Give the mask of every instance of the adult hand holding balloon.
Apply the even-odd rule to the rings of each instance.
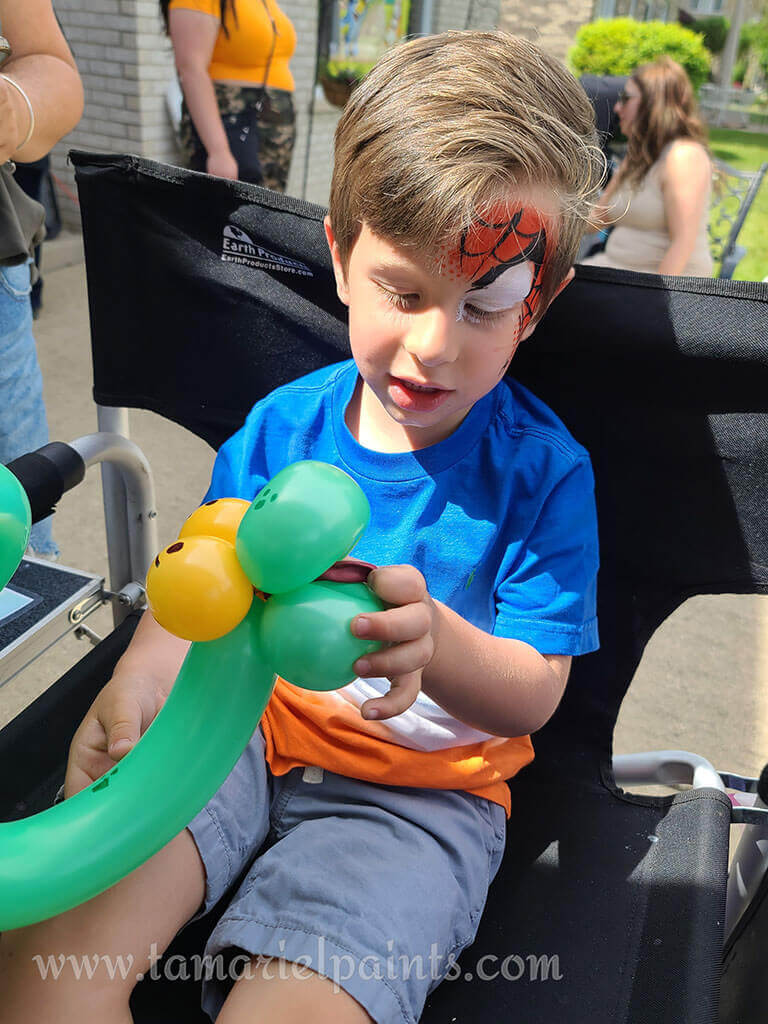
[[[352,637],[348,624],[356,613],[381,609],[381,603],[361,584],[312,583],[316,576],[350,551],[368,522],[369,506],[356,484],[344,472],[323,463],[301,461],[280,472],[250,504],[230,498],[201,507],[186,523],[177,542],[160,553],[148,577],[148,600],[157,620],[193,643],[166,703],[138,744],[105,776],[73,797],[26,820],[0,824],[0,931],[20,927],[56,915],[102,892],[155,853],[189,822],[221,785],[249,741],[270,696],[275,671],[298,684],[323,689],[343,685],[354,677],[353,660],[380,645]],[[0,571],[18,548],[24,531],[15,526],[0,533]],[[0,477],[0,496],[18,511],[18,493]],[[358,597],[327,603],[327,594],[354,590]],[[274,597],[253,599],[253,584]],[[296,659],[298,632],[304,641],[304,653]],[[328,642],[329,634],[339,636],[339,645]]]

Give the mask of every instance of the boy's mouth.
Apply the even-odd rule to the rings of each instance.
[[[443,403],[452,392],[448,389],[438,386],[423,384],[390,375],[388,391],[391,399],[400,408],[407,411],[431,411]]]

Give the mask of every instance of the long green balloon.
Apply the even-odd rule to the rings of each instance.
[[[370,511],[367,500],[355,482],[338,468],[308,460],[285,468],[257,496],[248,512],[236,547],[258,579],[289,592],[272,598],[275,636],[264,629],[265,603],[257,599],[238,627],[217,640],[193,642],[166,703],[137,745],[101,779],[66,801],[29,818],[0,825],[0,931],[26,926],[62,913],[106,890],[149,858],[180,832],[218,790],[251,738],[271,695],[275,671],[308,688],[327,689],[348,681],[354,659],[380,645],[352,637],[347,624],[356,613],[380,610],[382,603],[363,586],[307,582],[350,549],[366,525]],[[0,581],[10,578],[24,552],[29,534],[29,504],[17,478],[0,466]]]
[[[220,787],[249,741],[271,695],[274,674],[260,662],[258,638],[263,602],[257,601],[240,625],[219,640],[193,643],[167,701],[137,745],[107,775],[69,799],[27,819],[0,824],[0,931],[22,927],[59,914],[106,890],[154,854],[183,829]]]
[[[26,549],[30,535],[31,513],[28,498],[18,479],[4,465],[0,464],[0,591],[5,587],[17,569]]]

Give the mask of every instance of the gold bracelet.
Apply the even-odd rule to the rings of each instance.
[[[29,114],[29,129],[23,141],[16,147],[16,151],[24,147],[29,141],[35,129],[35,118],[33,108],[30,99],[22,87],[13,79],[4,73],[0,73],[0,77],[6,81],[18,91],[26,103]]]

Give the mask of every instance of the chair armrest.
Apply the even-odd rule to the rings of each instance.
[[[615,755],[613,761],[613,768],[615,780],[618,785],[632,784],[689,784],[696,788],[715,788],[725,793],[725,786],[721,777],[709,761],[697,754],[679,750],[663,750],[624,755]]]

